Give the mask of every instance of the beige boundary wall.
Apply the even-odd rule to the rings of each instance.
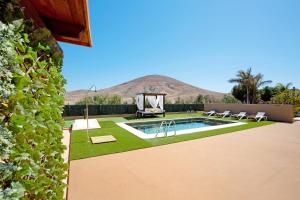
[[[210,104],[204,104],[204,111],[216,110],[218,112],[222,112],[225,110],[229,110],[233,113],[238,113],[242,111],[244,111],[248,113],[249,114],[255,114],[258,112],[266,112],[269,120],[275,121],[292,123],[294,119],[294,115],[293,106],[291,105],[271,104],[223,104],[214,103]]]

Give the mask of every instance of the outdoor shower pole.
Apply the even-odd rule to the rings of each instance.
[[[93,87],[94,89],[95,87],[94,92],[96,92],[96,86],[94,85],[92,85],[89,89],[87,93],[86,102],[86,114],[87,126],[86,131],[87,137],[87,141],[90,142],[88,131],[88,126],[89,128],[88,124],[89,126],[88,119],[88,97],[89,91],[91,91]]]

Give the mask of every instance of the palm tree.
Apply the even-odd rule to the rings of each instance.
[[[251,85],[253,94],[252,99],[252,103],[256,103],[256,97],[258,88],[259,88],[267,84],[269,84],[273,82],[270,80],[264,81],[263,79],[263,75],[260,73],[258,73],[258,74],[253,77],[252,76],[252,81]]]
[[[263,75],[260,73],[256,74],[258,75],[253,75],[252,73],[252,69],[250,68],[245,71],[242,70],[238,71],[237,75],[236,76],[237,78],[230,79],[229,82],[232,83],[237,83],[243,87],[246,88],[246,100],[247,104],[250,104],[250,95],[252,98],[252,103],[255,103],[256,101],[256,97],[258,88],[267,84],[271,83],[272,81],[269,80],[265,81],[263,79]]]
[[[246,88],[246,101],[248,105],[250,102],[250,93],[251,85],[253,81],[252,69],[250,68],[245,71],[241,70],[237,72],[236,78],[230,79],[229,82],[232,83],[237,83]]]
[[[282,92],[290,89],[293,84],[294,83],[290,82],[285,85],[281,83],[278,83],[276,86],[276,87],[278,91],[278,92]]]

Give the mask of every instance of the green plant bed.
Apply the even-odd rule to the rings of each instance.
[[[126,130],[118,126],[114,121],[121,121],[121,118],[106,118],[99,120],[101,125],[102,129],[89,130],[89,136],[113,135],[117,140],[116,142],[107,143],[103,144],[93,144],[87,141],[86,131],[73,131],[71,137],[71,147],[70,156],[71,160],[81,159],[90,157],[122,152],[144,148],[152,147],[184,141],[207,137],[249,129],[272,124],[275,123],[271,121],[253,122],[255,121],[242,120],[243,122],[247,122],[247,124],[242,125],[234,127],[220,129],[188,134],[174,136],[162,138],[148,139],[147,140],[139,138]],[[202,116],[198,114],[176,114],[174,115],[169,115],[165,118],[172,118],[189,117]]]

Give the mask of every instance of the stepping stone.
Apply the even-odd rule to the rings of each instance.
[[[93,144],[97,144],[102,143],[112,142],[116,141],[116,137],[115,139],[112,135],[108,135],[104,136],[99,136],[91,137],[91,140]]]

